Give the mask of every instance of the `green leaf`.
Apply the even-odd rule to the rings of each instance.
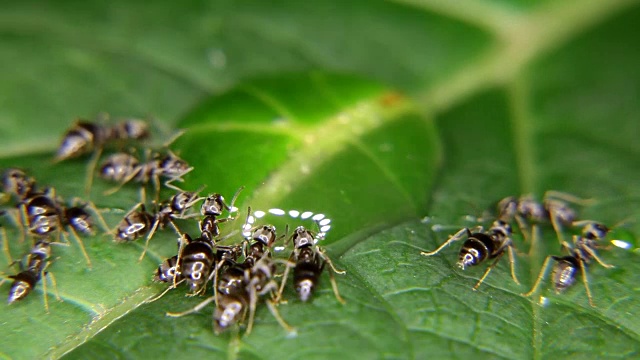
[[[300,303],[291,289],[284,291],[289,303],[278,306],[283,318],[298,330],[295,337],[284,332],[263,304],[259,304],[253,333],[231,332],[216,337],[211,330],[211,306],[195,315],[167,318],[165,312],[188,310],[203,300],[184,296],[185,289],[171,291],[159,301],[144,303],[165,288],[150,279],[161,260],[175,254],[175,235],[168,229],[157,234],[144,261],[137,262],[143,243],[117,244],[103,235],[83,239],[94,265],[89,270],[77,244],[54,246],[54,258],[48,270],[55,277],[63,302],[57,301],[48,282],[49,315],[42,306],[43,281],[25,301],[1,308],[0,355],[9,358],[165,357],[292,358],[447,358],[462,357],[503,358],[628,358],[637,356],[640,326],[633,316],[640,311],[638,249],[640,178],[639,114],[640,54],[636,45],[640,6],[631,1],[598,2],[570,0],[552,2],[496,1],[285,1],[276,5],[255,1],[221,1],[182,7],[173,2],[151,4],[75,2],[5,4],[0,20],[1,86],[0,168],[19,165],[34,175],[40,184],[52,184],[65,199],[83,195],[86,160],[53,163],[50,159],[62,133],[76,116],[91,117],[100,112],[153,118],[155,143],[162,143],[175,127],[187,130],[171,147],[195,167],[182,187],[232,195],[242,185],[238,208],[308,210],[329,216],[332,228],[322,246],[345,275],[335,275],[346,306],[335,299],[326,273],[312,303]],[[531,287],[546,256],[561,253],[553,229],[543,223],[539,238],[529,244],[516,234],[518,285],[513,282],[503,259],[477,291],[471,290],[485,267],[459,270],[455,265],[459,243],[432,257],[419,256],[420,250],[432,250],[463,226],[476,226],[466,216],[483,216],[504,196],[532,193],[540,197],[549,188],[596,200],[595,204],[577,207],[581,216],[611,225],[625,221],[611,236],[632,243],[632,249],[601,249],[602,260],[617,267],[608,270],[594,263],[587,270],[596,308],[590,307],[580,282],[563,294],[554,294],[548,278],[533,298],[520,296]],[[102,194],[112,186],[96,178],[90,195],[112,227],[138,199],[138,187],[128,185],[111,197]],[[11,255],[16,259],[30,247],[8,221],[3,222]],[[18,269],[1,256],[4,277]],[[195,222],[183,222],[186,231],[195,232]],[[240,228],[242,218],[223,229]],[[274,219],[280,230],[285,220]]]

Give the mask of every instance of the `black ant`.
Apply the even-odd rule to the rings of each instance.
[[[19,204],[20,217],[13,217],[20,226],[26,226],[29,233],[39,238],[49,237],[53,232],[57,232],[58,236],[62,233],[67,243],[66,233],[65,228],[69,230],[78,244],[86,260],[88,267],[91,268],[91,261],[78,232],[87,235],[93,235],[94,231],[90,213],[84,209],[88,207],[99,220],[102,226],[107,230],[107,226],[97,208],[91,202],[84,202],[80,205],[74,205],[68,208],[61,199],[57,197],[53,188],[48,188],[41,192],[33,192]],[[76,203],[80,200],[76,199],[72,203]]]
[[[154,275],[153,280],[159,282],[171,283],[173,284],[160,294],[152,299],[147,300],[147,302],[152,302],[157,300],[164,296],[168,291],[177,287],[177,285],[185,281],[185,278],[178,268],[178,255],[173,255],[175,256],[166,259],[159,265]],[[236,263],[235,262],[242,253],[242,249],[241,245],[231,245],[227,246],[223,245],[216,245],[215,250],[215,257],[216,271],[223,271],[229,266]],[[192,252],[190,248],[188,252]],[[209,274],[209,279],[212,277]]]
[[[216,285],[217,295],[212,296],[189,310],[179,313],[167,313],[167,316],[179,317],[199,311],[213,301],[217,303],[213,316],[214,333],[219,334],[238,322],[244,320],[248,311],[249,317],[246,334],[251,334],[257,304],[260,297],[268,293],[273,293],[278,287],[277,283],[272,279],[276,269],[274,260],[266,256],[256,262],[252,267],[248,268],[242,264],[237,264],[228,268],[221,276],[221,281]],[[295,329],[286,323],[271,300],[266,300],[267,306],[280,325],[289,333],[295,333]]]
[[[294,267],[294,282],[297,294],[302,301],[308,301],[311,297],[326,263],[328,263],[332,271],[328,273],[335,297],[340,303],[345,304],[345,300],[340,296],[333,272],[339,274],[344,274],[346,271],[337,270],[330,259],[317,244],[318,238],[314,233],[302,226],[298,226],[295,230],[290,239],[293,240],[294,249],[290,255],[276,299],[276,301],[280,301],[287,278],[290,266]]]
[[[473,288],[473,290],[477,290],[484,280],[495,266],[507,250],[508,252],[511,270],[511,276],[516,284],[520,284],[515,273],[515,260],[513,243],[511,238],[512,232],[511,226],[503,220],[495,220],[489,230],[485,232],[481,226],[475,228],[473,232],[468,228],[463,228],[455,234],[433,251],[429,252],[420,252],[424,256],[431,256],[436,254],[453,242],[457,241],[466,236],[467,240],[463,244],[459,254],[459,259],[457,265],[463,270],[467,267],[478,265],[488,259],[495,259],[492,264],[488,267],[483,275]]]
[[[8,304],[10,305],[27,297],[41,279],[43,275],[49,275],[56,291],[56,298],[60,301],[62,301],[57,291],[57,286],[54,275],[45,271],[50,264],[48,260],[51,256],[51,247],[49,242],[45,240],[39,240],[32,248],[27,258],[27,266],[24,270],[22,261],[19,261],[21,271],[15,275],[8,276],[9,279],[13,279],[9,293],[8,300]],[[49,312],[48,302],[47,298],[46,281],[43,281],[43,291],[45,308],[47,313]],[[6,234],[2,228],[3,241],[6,241]]]
[[[562,227],[571,226],[577,217],[576,211],[568,205],[568,203],[581,204],[587,204],[592,201],[580,199],[572,195],[561,192],[549,190],[544,194],[542,202],[538,202],[531,195],[527,195],[517,198],[512,196],[502,199],[498,204],[498,218],[506,222],[510,222],[515,219],[525,239],[528,240],[529,236],[526,230],[529,223],[538,223],[550,221],[558,237],[560,243],[564,242]]]
[[[240,193],[244,189],[244,185],[237,190],[232,199],[230,205],[226,204],[223,196],[218,193],[208,195],[201,206],[200,212],[203,217],[199,224],[201,233],[212,241],[220,235],[219,223],[236,219],[230,214],[237,211],[237,210],[234,206],[236,200]],[[219,218],[225,209],[229,214],[228,218],[221,219]]]
[[[167,154],[163,156],[157,153],[151,155],[147,152],[147,159],[152,159],[145,162],[141,162],[133,155],[126,153],[117,153],[110,156],[101,164],[100,175],[103,179],[110,181],[117,182],[118,186],[106,191],[105,195],[113,194],[117,191],[125,184],[131,181],[134,181],[145,185],[151,182],[154,186],[156,197],[156,203],[160,190],[160,178],[166,178],[164,185],[169,188],[179,191],[183,191],[171,183],[175,181],[183,182],[182,177],[194,169],[194,168],[171,151],[167,149]],[[144,186],[140,189],[144,193]],[[144,202],[144,194],[141,201]]]
[[[35,191],[35,179],[27,175],[23,170],[15,168],[9,168],[4,171],[2,175],[2,191],[0,194],[0,203],[6,203],[12,198],[19,202],[31,196]]]
[[[111,126],[86,121],[78,120],[65,132],[60,145],[56,153],[55,160],[61,161],[77,157],[92,152],[100,152],[105,145],[111,142],[130,140],[141,140],[149,137],[149,125],[143,120],[128,119]]]
[[[163,228],[169,223],[180,237],[182,233],[174,222],[174,219],[188,219],[199,215],[195,213],[189,213],[195,203],[203,199],[203,197],[199,197],[198,194],[200,190],[194,192],[190,192],[182,191],[172,196],[169,200],[162,203],[160,205],[154,216],[154,220],[145,242],[144,249],[138,261],[142,261],[147,251],[150,240],[154,235],[158,227]]]
[[[131,140],[143,140],[149,138],[150,134],[149,130],[149,126],[145,121],[132,119],[122,121],[111,126],[97,123],[80,120],[76,121],[65,133],[63,137],[54,159],[57,162],[81,156],[92,152],[94,153],[87,168],[87,180],[85,186],[85,190],[88,194],[92,181],[95,167],[103,149],[107,144],[112,143],[124,142]]]
[[[595,250],[602,247],[598,242],[606,237],[607,234],[610,230],[604,224],[589,220],[574,222],[575,227],[584,225],[581,235],[573,235],[573,246],[565,242],[561,245],[570,255],[560,257],[551,255],[546,258],[536,281],[530,291],[522,294],[524,296],[531,296],[537,289],[546,275],[551,260],[555,260],[554,273],[554,284],[556,293],[562,292],[575,283],[577,272],[580,271],[590,305],[595,307],[589,285],[586,270],[589,263],[593,259],[605,268],[613,268],[614,266],[603,262],[597,254]]]

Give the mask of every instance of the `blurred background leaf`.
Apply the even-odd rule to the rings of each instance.
[[[640,328],[632,315],[639,312],[638,228],[640,131],[640,49],[636,46],[640,11],[637,1],[566,0],[539,2],[498,0],[445,2],[440,0],[279,2],[221,1],[182,3],[168,2],[6,2],[0,15],[0,123],[0,167],[19,166],[31,172],[41,184],[53,185],[66,199],[81,195],[87,161],[50,162],[61,135],[74,119],[109,112],[114,118],[131,116],[151,119],[158,144],[180,127],[187,132],[171,147],[195,167],[183,187],[230,195],[244,185],[237,206],[276,207],[322,212],[332,219],[332,229],[324,244],[338,267],[348,271],[337,280],[347,305],[340,305],[332,295],[326,274],[312,304],[301,304],[288,289],[288,303],[279,307],[283,317],[297,329],[297,337],[288,336],[261,305],[252,335],[211,333],[211,309],[178,319],[164,317],[165,312],[186,310],[201,301],[180,289],[149,305],[143,301],[164,289],[150,280],[161,259],[175,254],[175,236],[166,230],[153,239],[147,259],[137,263],[142,244],[115,244],[106,235],[84,239],[94,266],[89,270],[77,246],[54,247],[55,258],[49,270],[55,274],[64,303],[56,301],[49,285],[50,315],[42,308],[41,285],[22,303],[1,307],[0,350],[6,358],[163,357],[304,358],[453,358],[474,356],[484,358],[625,358],[637,356]],[[563,295],[555,295],[546,281],[539,292],[548,303],[518,295],[531,285],[545,256],[561,251],[549,226],[542,227],[542,237],[531,247],[517,235],[519,287],[511,281],[506,261],[498,266],[477,293],[471,290],[483,269],[456,269],[457,245],[432,258],[420,257],[419,249],[433,249],[461,226],[474,226],[464,216],[481,216],[504,196],[533,193],[539,196],[550,188],[598,200],[596,205],[580,208],[581,216],[611,224],[632,219],[614,234],[632,244],[632,250],[613,248],[601,255],[616,268],[589,267],[590,281],[597,308],[590,308],[580,283]],[[112,227],[137,200],[137,187],[127,186],[111,197],[101,195],[110,185],[96,179],[91,195]],[[10,252],[15,259],[28,251],[29,244],[17,242],[18,233],[6,222]],[[0,269],[6,276],[17,271],[3,257]],[[242,219],[226,228],[239,227]]]

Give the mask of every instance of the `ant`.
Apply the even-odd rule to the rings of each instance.
[[[551,260],[555,260],[554,273],[554,285],[556,293],[562,292],[575,283],[577,272],[580,271],[590,305],[596,308],[588,283],[589,283],[586,271],[588,265],[593,259],[605,268],[613,268],[614,266],[603,262],[597,254],[595,250],[602,247],[598,242],[606,237],[610,229],[601,223],[589,220],[574,222],[573,226],[583,226],[582,235],[573,235],[573,246],[563,241],[562,246],[570,255],[560,257],[551,255],[546,258],[536,281],[530,291],[522,294],[524,296],[531,296],[537,289],[546,275]]]
[[[212,302],[217,301],[213,316],[214,333],[219,334],[238,322],[244,320],[248,311],[249,317],[246,334],[251,334],[256,307],[260,297],[277,289],[278,285],[272,278],[276,269],[274,260],[269,257],[264,256],[255,263],[252,267],[248,268],[242,264],[237,264],[229,268],[222,274],[220,283],[216,285],[217,295],[212,296],[202,302],[191,309],[180,313],[167,313],[167,316],[179,317],[199,311]],[[286,323],[271,300],[266,300],[267,306],[280,325],[289,333],[295,333],[295,329]]]
[[[338,289],[333,273],[344,274],[346,271],[337,270],[330,259],[317,244],[318,238],[314,233],[302,226],[298,226],[295,230],[290,239],[293,240],[294,248],[289,258],[277,296],[275,301],[280,301],[287,278],[290,266],[294,268],[294,282],[298,296],[303,301],[308,301],[311,297],[318,283],[319,277],[323,270],[327,262],[333,272],[329,273],[331,283],[335,297],[340,303],[345,304],[346,302],[340,295]]]
[[[560,243],[565,242],[562,229],[566,226],[571,226],[577,217],[576,211],[568,205],[568,203],[581,204],[589,204],[593,200],[585,200],[566,193],[550,190],[545,193],[542,202],[538,202],[530,195],[525,195],[518,198],[512,196],[502,199],[498,204],[498,218],[506,222],[510,222],[515,219],[521,232],[527,242],[529,237],[527,230],[529,223],[538,223],[550,221],[558,237]]]
[[[181,191],[173,196],[169,200],[162,203],[160,205],[154,216],[153,224],[146,239],[144,249],[138,261],[142,261],[147,251],[150,240],[154,235],[158,227],[163,228],[169,223],[180,237],[182,233],[174,222],[174,219],[189,219],[198,215],[195,213],[188,213],[194,204],[203,199],[203,197],[199,197],[198,194],[201,190],[194,192]]]
[[[149,126],[145,121],[133,119],[129,119],[117,123],[111,126],[98,123],[81,120],[77,120],[64,134],[60,145],[56,153],[54,161],[59,162],[93,152],[94,153],[87,168],[87,176],[85,188],[86,193],[88,193],[92,182],[94,169],[104,147],[110,143],[116,143],[131,140],[143,140],[150,137]]]
[[[511,276],[516,284],[520,284],[515,273],[515,260],[513,243],[511,238],[512,232],[511,226],[504,220],[499,219],[494,221],[492,225],[487,231],[483,231],[483,227],[479,226],[472,231],[468,228],[463,228],[455,234],[433,251],[429,252],[421,252],[420,254],[424,256],[431,256],[436,254],[453,242],[462,239],[465,235],[467,239],[463,244],[459,254],[459,259],[457,265],[463,270],[467,267],[478,265],[488,259],[495,259],[492,264],[488,267],[483,275],[473,288],[473,290],[477,290],[484,280],[495,266],[507,250],[508,252],[511,270]]]
[[[270,208],[267,212],[260,210],[255,210],[252,216],[250,213],[243,229],[243,234],[246,238],[251,235],[251,225],[255,223],[256,219],[259,219],[263,217],[268,213],[277,216],[283,216],[288,214],[289,218],[295,219],[299,218],[303,220],[310,219],[316,222],[320,231],[316,234],[316,238],[320,240],[325,238],[327,233],[331,230],[331,219],[320,213],[316,214],[310,211],[305,211],[301,212],[297,210],[290,210],[286,211],[278,208]],[[282,250],[285,248],[276,248],[276,250]]]
[[[181,271],[179,271],[178,264],[178,255],[173,255],[175,256],[166,259],[159,265],[154,275],[153,280],[159,282],[171,283],[173,284],[159,295],[147,301],[148,302],[152,302],[157,300],[164,296],[167,292],[186,280]],[[235,262],[240,255],[242,250],[240,245],[232,245],[228,246],[218,245],[215,248],[215,255],[216,271],[223,271],[228,267],[224,265],[235,264]],[[209,275],[210,280],[211,275]]]
[[[19,261],[21,271],[15,275],[8,276],[9,279],[13,279],[8,298],[8,304],[10,305],[27,297],[41,279],[43,275],[49,275],[54,286],[57,300],[62,301],[57,291],[57,284],[52,273],[44,272],[50,263],[48,260],[51,256],[51,250],[50,243],[45,240],[39,240],[32,248],[27,258],[27,266],[24,270],[22,261]],[[48,302],[47,298],[46,281],[43,281],[43,291],[45,308],[47,313],[49,312]],[[6,240],[6,234],[2,228],[2,234],[3,240]]]
[[[147,151],[147,159],[152,159],[142,163],[133,155],[126,153],[117,153],[110,156],[102,163],[100,170],[100,176],[106,180],[119,183],[116,187],[106,191],[104,195],[109,195],[114,193],[120,189],[123,185],[131,181],[134,181],[145,185],[151,182],[154,186],[156,197],[156,203],[160,192],[160,178],[166,178],[164,185],[169,188],[179,191],[183,191],[171,183],[175,181],[183,182],[182,177],[193,170],[193,167],[188,165],[188,163],[169,150],[167,150],[167,154],[163,156],[157,153],[151,154]],[[144,187],[141,187],[142,197],[141,202],[144,202]]]
[[[231,216],[231,212],[235,212],[238,210],[234,206],[236,200],[240,193],[244,189],[244,185],[237,190],[232,199],[230,205],[226,204],[223,196],[218,193],[208,195],[201,206],[200,212],[203,217],[199,224],[200,230],[203,235],[209,237],[212,242],[220,234],[219,224],[226,221],[235,220],[235,217]],[[222,219],[218,218],[225,209],[229,212],[229,217]]]
[[[64,202],[60,198],[56,196],[54,188],[48,188],[41,192],[34,192],[20,202],[19,209],[20,216],[13,216],[15,222],[21,226],[26,226],[29,233],[39,238],[43,238],[48,236],[53,232],[57,232],[58,240],[61,233],[66,242],[69,242],[66,236],[65,228],[71,233],[78,244],[81,250],[89,268],[92,268],[91,261],[78,232],[87,235],[93,235],[94,231],[90,213],[85,210],[85,208],[90,208],[92,212],[99,220],[104,229],[108,228],[98,209],[91,202],[84,202],[80,205],[75,205],[80,199],[74,199],[74,205],[70,207],[65,206]]]
[[[15,168],[9,168],[4,171],[2,175],[2,191],[0,194],[0,203],[7,203],[12,197],[19,202],[31,196],[35,191],[35,179],[27,175],[23,170]]]
[[[60,145],[56,153],[55,160],[61,161],[77,157],[92,152],[100,152],[105,145],[111,142],[130,140],[143,140],[150,136],[148,124],[145,121],[133,119],[129,119],[120,122],[112,126],[80,120],[77,120],[64,134]]]

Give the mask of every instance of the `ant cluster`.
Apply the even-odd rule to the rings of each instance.
[[[462,269],[480,264],[489,259],[494,259],[472,289],[477,289],[506,252],[509,256],[511,275],[514,282],[519,285],[515,269],[515,247],[512,237],[512,223],[516,224],[526,242],[533,242],[539,224],[550,223],[555,232],[565,256],[549,255],[545,260],[536,281],[530,291],[523,293],[522,296],[530,296],[535,293],[546,276],[551,264],[551,260],[555,260],[553,280],[556,293],[562,292],[575,283],[577,276],[580,271],[590,305],[595,306],[589,286],[587,271],[588,265],[594,260],[605,268],[614,267],[600,260],[596,250],[603,248],[601,241],[605,239],[610,229],[602,223],[591,220],[578,220],[577,212],[569,204],[588,204],[589,200],[583,200],[571,195],[555,191],[548,191],[541,202],[529,195],[518,198],[511,196],[498,201],[497,215],[490,228],[485,231],[481,225],[472,230],[464,228],[451,236],[434,251],[420,253],[424,256],[434,256],[451,243],[466,238],[460,250],[457,265]],[[581,229],[581,235],[573,234],[571,244],[565,240],[564,233],[568,229]]]
[[[33,237],[33,245],[26,259],[26,269],[20,261],[21,273],[7,277],[13,280],[9,297],[10,304],[27,296],[45,274],[52,257],[51,244],[68,245],[67,233],[71,233],[78,243],[90,269],[91,261],[78,234],[94,234],[94,217],[98,219],[105,232],[117,242],[128,243],[144,238],[145,242],[139,261],[144,259],[151,240],[159,230],[170,226],[177,235],[177,253],[162,262],[153,276],[154,281],[168,284],[167,289],[150,301],[154,301],[185,283],[190,297],[212,291],[213,295],[192,309],[179,313],[168,313],[167,316],[180,316],[199,311],[214,301],[214,332],[219,333],[237,324],[246,324],[246,334],[251,332],[256,309],[259,303],[264,302],[280,324],[289,332],[295,331],[279,314],[277,305],[286,301],[283,296],[289,273],[293,272],[295,290],[300,300],[306,302],[311,299],[326,264],[331,268],[330,279],[335,296],[343,304],[333,273],[345,273],[337,270],[318,242],[325,238],[331,227],[331,220],[322,214],[274,209],[264,211],[247,209],[246,219],[241,228],[223,232],[221,227],[235,222],[240,213],[234,205],[243,187],[238,190],[229,204],[219,193],[199,196],[204,186],[193,192],[180,189],[172,183],[181,181],[193,168],[167,148],[174,138],[159,153],[145,148],[144,160],[138,158],[133,151],[109,154],[99,167],[98,173],[102,179],[117,183],[116,187],[106,191],[105,195],[112,194],[128,182],[140,184],[141,198],[111,230],[104,221],[98,209],[93,203],[76,198],[69,205],[50,187],[37,190],[35,180],[20,169],[7,169],[2,177],[3,189],[0,198],[6,209],[1,212],[20,228]],[[76,121],[64,135],[54,160],[57,162],[92,154],[88,164],[85,192],[89,193],[98,162],[104,149],[147,139],[150,135],[148,124],[141,120],[124,120],[111,125],[100,122]],[[318,231],[299,226],[289,235],[289,224],[283,233],[277,233],[275,225],[259,223],[266,214],[277,216],[288,215],[289,220],[312,220]],[[183,230],[186,221],[195,221],[198,227],[196,237]],[[162,186],[175,192],[166,201],[159,201]],[[150,205],[146,201],[146,185],[153,185],[155,195]],[[4,228],[0,228],[3,238],[3,248],[11,264],[16,264],[10,257]],[[278,257],[277,253],[285,251],[290,243],[291,247],[288,257]],[[61,233],[66,242],[59,242]],[[55,279],[51,273],[51,281],[56,286]],[[275,246],[281,240],[283,246]]]
[[[241,231],[233,231],[221,237],[220,224],[237,219],[237,209],[233,206],[242,188],[240,188],[228,206],[221,194],[213,194],[204,198],[200,209],[199,236],[194,238],[184,232],[180,236],[177,254],[163,261],[157,269],[154,280],[170,284],[168,288],[156,298],[149,300],[154,301],[184,282],[189,289],[189,295],[200,295],[205,293],[210,282],[212,295],[193,308],[183,312],[167,313],[168,316],[178,317],[200,311],[211,303],[215,303],[213,314],[213,328],[216,333],[220,333],[241,322],[248,316],[246,323],[246,334],[251,333],[257,305],[262,299],[279,324],[290,334],[295,330],[281,317],[276,306],[283,301],[283,294],[290,270],[293,269],[295,290],[300,300],[305,302],[311,299],[326,263],[336,273],[341,274],[345,272],[337,270],[327,255],[318,245],[318,241],[323,239],[330,227],[330,220],[322,214],[304,213],[312,215],[301,219],[313,219],[321,231],[317,233],[299,225],[289,237],[287,224],[284,234],[278,235],[276,226],[264,223],[256,224],[267,212],[247,210],[247,216]],[[293,244],[289,259],[276,258],[275,254],[285,250],[289,242]],[[345,303],[340,295],[332,271],[330,277],[334,293],[339,302]],[[284,215],[284,210],[270,209],[268,213],[279,216]],[[284,267],[280,284],[276,279],[280,267]],[[299,212],[289,211],[290,217],[295,218]],[[274,246],[280,239],[284,239],[281,247]],[[226,210],[227,216],[221,217]],[[237,241],[228,241],[235,237]]]
[[[53,187],[37,188],[35,179],[22,170],[15,168],[11,168],[4,171],[2,175],[2,215],[10,219],[13,224],[19,229],[21,234],[20,243],[24,242],[25,234],[30,235],[33,239],[30,250],[26,258],[26,269],[22,261],[13,261],[9,249],[6,231],[1,227],[1,231],[4,253],[11,267],[19,263],[20,273],[7,277],[13,280],[9,293],[8,304],[24,299],[31,292],[42,277],[48,274],[46,270],[50,263],[51,255],[51,245],[69,245],[68,232],[72,235],[80,247],[89,268],[91,267],[91,260],[78,233],[92,236],[95,232],[95,226],[92,218],[92,214],[99,220],[104,229],[108,228],[98,210],[91,202],[76,198],[69,203],[57,195]],[[51,280],[55,287],[55,277],[50,273]],[[48,302],[45,294],[45,307],[48,312]],[[65,242],[60,242],[61,235]],[[45,281],[42,286],[47,286]],[[1,283],[7,280],[3,279]]]

